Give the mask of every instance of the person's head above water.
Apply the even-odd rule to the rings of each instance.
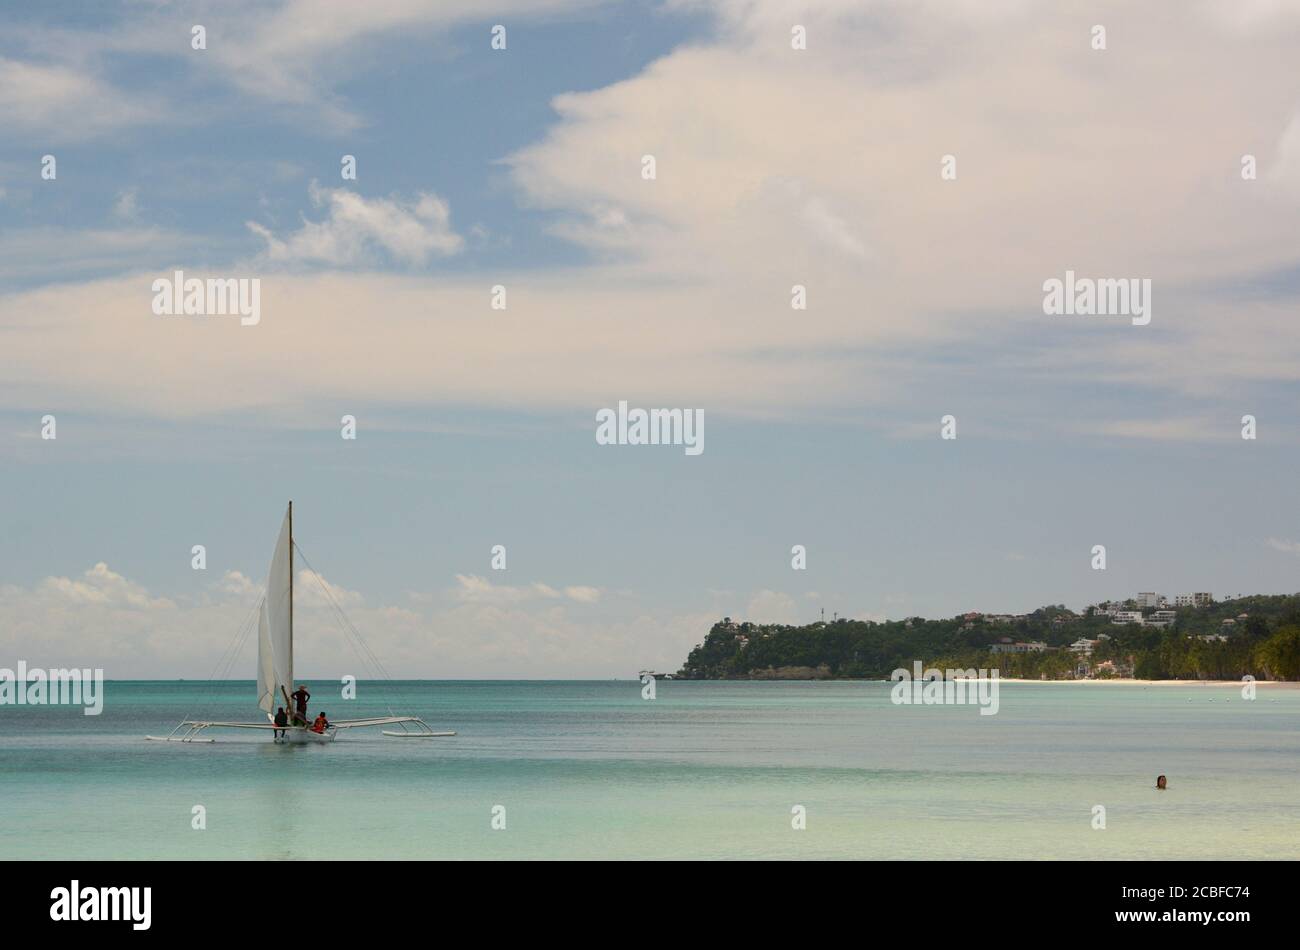
[[[1156,787],[1159,789],[1167,789],[1167,780],[1165,775],[1158,775],[1156,782]]]

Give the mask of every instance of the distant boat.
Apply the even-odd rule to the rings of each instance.
[[[269,569],[266,592],[259,606],[258,706],[266,713],[268,721],[247,723],[184,719],[168,736],[146,736],[154,741],[211,742],[216,741],[201,734],[212,728],[279,730],[285,734],[283,741],[298,743],[332,743],[343,730],[374,726],[401,725],[401,731],[384,730],[383,735],[398,738],[427,738],[453,736],[455,732],[435,732],[418,717],[391,715],[387,717],[332,721],[324,731],[317,732],[307,725],[275,726],[274,711],[281,700],[287,713],[295,707],[289,696],[294,687],[293,553],[294,549],[292,501],[290,501],[276,544]]]

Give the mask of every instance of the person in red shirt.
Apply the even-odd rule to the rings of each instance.
[[[324,712],[322,710],[318,715],[312,727],[312,731],[319,734],[323,734],[328,727],[329,723]]]

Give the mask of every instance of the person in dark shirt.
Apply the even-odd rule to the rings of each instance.
[[[288,717],[284,707],[279,707],[274,718],[274,725],[277,727],[274,732],[274,737],[277,739],[285,737],[288,723]]]
[[[307,725],[308,719],[308,702],[311,695],[304,685],[299,685],[297,689],[291,696],[296,706],[295,719],[295,725]]]

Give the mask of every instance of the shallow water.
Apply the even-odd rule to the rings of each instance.
[[[224,741],[208,745],[146,742],[144,734],[165,734],[182,716],[257,721],[253,683],[117,682],[107,683],[104,714],[88,718],[76,707],[0,707],[0,857],[7,858],[1147,858],[1300,858],[1300,690],[1261,685],[1255,702],[1244,701],[1237,686],[1002,683],[998,715],[980,716],[975,706],[895,706],[889,700],[889,684],[872,682],[658,682],[656,700],[643,701],[639,682],[361,682],[358,701],[337,700],[339,684],[310,683],[314,702],[336,719],[412,712],[455,738],[405,742],[360,729],[328,745],[274,745],[264,732],[211,733]],[[192,808],[206,808],[207,830],[191,829]],[[795,805],[807,809],[806,831],[790,827]],[[490,827],[496,805],[505,806],[506,830]],[[1106,807],[1106,829],[1092,829],[1095,805]],[[1153,790],[1159,772],[1169,775],[1169,791]]]

